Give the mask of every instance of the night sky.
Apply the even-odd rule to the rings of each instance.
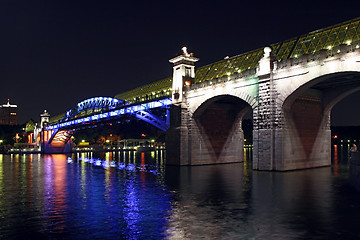
[[[1,82],[0,95],[0,102],[5,104],[10,97],[10,103],[18,105],[19,122],[24,123],[31,118],[39,122],[39,114],[46,108],[53,116],[64,112],[82,100],[96,96],[111,96],[172,75],[172,65],[167,61],[181,53],[181,47],[185,46],[200,59],[196,66],[202,66],[222,59],[226,56],[233,56],[312,31],[358,17],[360,2],[342,4],[326,2],[320,3],[313,1],[268,1],[267,5],[258,1],[217,1],[216,3],[208,1],[199,2],[175,1],[120,1],[98,0],[78,1],[0,0],[0,78]],[[336,125],[344,124],[343,115],[338,114],[333,118]],[[342,104],[347,105],[353,101],[360,101],[360,93]]]

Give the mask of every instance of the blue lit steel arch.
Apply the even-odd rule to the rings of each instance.
[[[166,111],[165,118],[167,120],[163,120],[159,117],[152,114],[149,110],[157,108],[168,108],[172,103],[172,98],[166,98],[162,99],[159,99],[155,101],[135,104],[129,104],[116,98],[115,100],[121,101],[123,105],[116,107],[115,105],[107,108],[108,111],[98,113],[94,113],[90,115],[82,116],[75,118],[76,114],[91,108],[87,107],[80,108],[84,106],[91,104],[86,102],[82,105],[77,104],[77,106],[72,109],[67,112],[63,119],[55,123],[52,123],[45,127],[46,130],[56,130],[52,139],[54,138],[57,133],[57,130],[62,129],[76,129],[77,126],[81,126],[83,124],[88,124],[92,122],[104,121],[115,118],[119,117],[126,114],[133,115],[137,118],[146,122],[164,131],[168,129],[170,125],[169,118],[169,111]],[[77,111],[79,109],[83,110]],[[79,108],[75,108],[78,106]]]
[[[74,107],[67,111],[65,115],[61,121],[66,121],[71,119],[77,115],[85,111],[90,110],[97,109],[108,110],[112,110],[118,108],[119,108],[125,105],[125,102],[121,100],[115,98],[107,97],[94,97],[82,101],[80,102]]]

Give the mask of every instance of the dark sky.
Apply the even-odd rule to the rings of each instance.
[[[0,102],[5,103],[8,98],[19,107],[19,120],[21,124],[32,118],[37,122],[41,112],[46,108],[53,116],[64,112],[82,100],[96,96],[111,96],[172,75],[172,66],[167,60],[178,55],[182,46],[187,46],[200,60],[196,66],[205,65],[222,59],[226,56],[233,56],[315,30],[345,21],[359,16],[360,3],[333,4],[329,2],[318,3],[314,1],[268,1],[267,5],[259,1],[180,1],[117,1],[101,0],[73,1],[55,0],[48,1],[28,0],[0,0],[0,78],[1,82],[0,95]]]

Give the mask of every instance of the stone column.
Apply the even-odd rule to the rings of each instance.
[[[259,88],[258,103],[253,112],[254,129],[253,130],[253,169],[260,170],[276,170],[276,163],[275,159],[281,158],[281,151],[276,151],[275,146],[281,145],[281,138],[279,137],[280,131],[276,130],[277,126],[276,113],[277,108],[276,103],[276,96],[277,94],[275,90],[272,75],[273,65],[272,63],[273,59],[271,56],[271,48],[267,47],[264,50],[264,57],[259,62],[259,66],[257,76],[259,79]]]
[[[170,109],[170,127],[166,133],[166,164],[171,165],[189,165],[190,163],[189,154],[190,156],[189,149],[189,136],[186,118],[184,118],[186,109],[180,105],[172,105]]]

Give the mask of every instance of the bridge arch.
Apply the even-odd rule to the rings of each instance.
[[[360,71],[344,71],[342,72],[333,73],[322,75],[310,80],[306,80],[306,82],[294,89],[293,92],[286,97],[283,102],[283,109],[289,110],[296,99],[303,95],[309,94],[309,90],[321,92],[322,96],[324,99],[323,105],[325,110],[328,111],[332,109],[334,105],[346,97],[360,90]]]
[[[360,91],[360,71],[341,71],[322,75],[310,80],[307,79],[283,101],[281,109],[283,117],[282,123],[285,130],[283,133],[283,151],[285,155],[292,158],[296,162],[298,158],[307,160],[301,163],[302,167],[323,166],[331,165],[331,160],[330,156],[331,152],[331,132],[330,128],[331,122],[331,111],[335,104],[355,92]],[[302,168],[297,165],[296,168]]]
[[[65,113],[65,115],[62,120],[62,121],[66,121],[78,116],[79,114],[86,115],[93,114],[94,111],[100,112],[104,110],[109,110],[121,107],[125,105],[125,102],[121,100],[115,98],[107,97],[94,97],[82,101],[78,103],[73,107]]]
[[[203,114],[207,110],[216,104],[220,104],[222,103],[232,107],[233,112],[230,113],[234,114],[245,113],[251,109],[252,109],[252,107],[248,102],[241,98],[237,96],[229,94],[224,94],[220,95],[217,95],[207,99],[203,102],[202,101],[194,112],[192,117],[196,119],[197,118]]]
[[[212,101],[211,99],[215,99],[218,97],[231,96],[242,100],[251,106],[252,110],[256,107],[258,103],[257,96],[258,98],[258,88],[257,79],[254,78],[250,79],[239,79],[221,84],[217,84],[199,89],[193,90],[187,92],[188,104],[188,108],[191,114],[193,114],[204,104],[208,104],[205,102]],[[239,88],[239,85],[246,85]]]
[[[154,101],[135,104],[129,104],[119,99],[108,97],[96,97],[81,101],[68,111],[67,111],[62,119],[45,127],[43,131],[46,131],[47,138],[43,138],[42,142],[44,152],[50,153],[63,151],[67,145],[72,145],[70,140],[74,132],[78,129],[97,126],[99,122],[113,121],[121,116],[127,115],[131,115],[154,126],[162,131],[166,131],[169,127],[168,116],[168,106],[171,105],[171,99],[167,98],[158,99]]]
[[[206,160],[208,164],[210,158],[212,163],[242,162],[243,160],[244,133],[242,127],[242,120],[246,113],[252,110],[252,106],[247,102],[236,96],[226,94],[215,96],[206,100],[196,109],[191,118],[191,131],[192,135],[191,139],[192,143],[192,155],[191,160],[193,165],[203,164]]]
[[[86,117],[90,115],[102,113],[108,111],[124,106],[125,102],[121,100],[115,98],[107,97],[94,97],[82,101],[78,103],[73,107],[65,113],[64,117],[59,122],[59,124],[55,124],[56,127],[52,126],[46,127],[43,131],[43,136],[51,134],[47,137],[43,137],[42,144],[43,152],[51,153],[58,152],[67,152],[71,151],[71,147],[72,145],[70,140],[73,135],[75,131],[75,127],[63,123],[65,123],[75,119],[82,118]],[[61,127],[60,124],[64,124],[65,125]]]

